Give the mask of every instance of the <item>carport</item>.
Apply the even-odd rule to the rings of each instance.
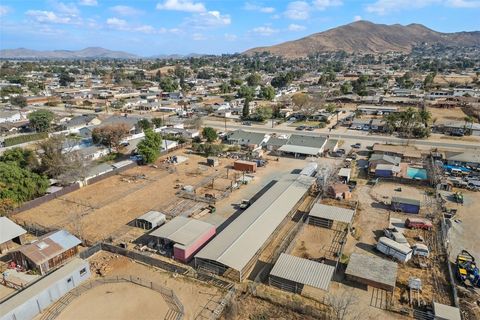
[[[316,203],[312,208],[309,214],[309,224],[325,228],[332,229],[334,225],[334,222],[345,224],[348,226],[351,224],[355,211],[350,209]]]
[[[335,270],[335,267],[333,266],[294,256],[282,253],[270,273],[269,280],[269,284],[283,290],[301,294],[304,285],[327,291]]]
[[[395,290],[397,274],[398,267],[397,263],[373,256],[355,253],[353,253],[350,257],[347,268],[345,272],[347,279],[373,287],[385,290],[391,292]]]

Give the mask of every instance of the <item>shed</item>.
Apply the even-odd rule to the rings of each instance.
[[[166,220],[166,216],[162,213],[157,211],[150,211],[135,219],[135,226],[146,230],[150,230],[156,227],[160,226],[164,224]]]
[[[20,245],[24,243],[25,239],[26,230],[21,227],[6,217],[0,217],[0,254],[8,251],[16,246],[15,243]]]
[[[347,199],[351,198],[351,195],[350,190],[348,185],[340,183],[336,183],[328,187],[328,193],[332,198],[339,199]]]
[[[341,168],[339,171],[338,175],[344,183],[345,182],[349,182],[351,177],[351,168]]]
[[[207,164],[212,167],[217,167],[219,165],[219,161],[217,157],[208,157],[207,160]]]
[[[345,272],[347,279],[361,283],[370,286],[393,292],[395,288],[397,275],[398,266],[397,263],[370,255],[368,255],[353,253],[350,257],[347,268]]]
[[[420,200],[393,196],[391,202],[391,209],[395,211],[401,211],[407,213],[409,213],[418,214],[420,210],[421,204]]]
[[[256,172],[257,167],[257,163],[256,162],[241,160],[236,160],[234,163],[234,169],[239,171],[248,172]]]
[[[318,167],[318,164],[315,162],[311,162],[305,166],[300,173],[300,175],[304,175],[312,177],[313,176],[314,176]]]
[[[78,246],[82,243],[79,239],[65,230],[58,230],[47,234],[41,237],[36,241],[30,244],[24,245],[16,251],[12,252],[12,259],[17,264],[28,270],[37,270],[42,276],[50,270],[55,268],[63,264],[78,253]]]
[[[433,303],[435,319],[438,320],[461,320],[461,314],[459,308],[453,307],[435,302]]]
[[[300,293],[305,285],[327,291],[335,270],[334,266],[329,265],[298,257],[282,253],[270,273],[269,280],[269,284],[284,290],[296,293]]]
[[[58,269],[11,296],[6,300],[2,302],[0,310],[0,320],[29,320],[34,318],[57,300],[74,288],[80,285],[89,278],[91,274],[88,261],[76,258],[64,266]]]
[[[343,223],[350,225],[353,219],[355,212],[354,210],[333,206],[315,203],[311,210],[309,214],[309,224],[326,228],[332,228],[334,222],[338,222]]]
[[[188,262],[193,256],[197,252],[206,245],[209,240],[216,234],[216,230],[215,226],[209,223],[194,219],[181,216],[178,216],[173,219],[150,234],[153,237],[157,239],[157,244],[165,246],[164,248],[173,249],[173,257],[177,260],[184,262]]]

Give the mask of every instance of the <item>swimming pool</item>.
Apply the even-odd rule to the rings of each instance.
[[[426,180],[427,178],[427,171],[424,169],[420,168],[408,167],[407,170],[407,177],[412,179],[421,180]]]

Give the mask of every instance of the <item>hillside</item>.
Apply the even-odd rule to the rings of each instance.
[[[0,50],[0,58],[5,59],[91,59],[95,58],[100,59],[100,58],[123,59],[130,59],[139,58],[136,55],[120,51],[114,51],[98,47],[91,47],[75,51],[64,50],[42,51],[33,50],[22,48]]]
[[[250,54],[267,51],[276,55],[288,57],[298,57],[307,56],[319,52],[327,52],[340,51],[366,53],[377,53],[393,51],[409,53],[414,46],[424,43],[431,44],[437,43],[452,46],[465,46],[480,45],[480,31],[470,32],[446,33],[437,32],[419,24],[410,24],[406,26],[397,24],[391,25],[376,24],[368,21],[359,21],[308,36],[300,39],[279,44],[268,47],[260,47],[247,50],[244,54]]]

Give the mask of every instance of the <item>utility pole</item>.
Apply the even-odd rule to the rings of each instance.
[[[224,120],[225,132],[227,132],[227,122],[226,111],[224,114]]]

